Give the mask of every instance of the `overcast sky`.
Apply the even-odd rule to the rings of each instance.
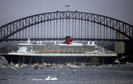
[[[42,13],[48,12],[52,12],[57,10],[61,11],[61,10],[65,11],[66,10],[75,11],[75,10],[79,11],[84,12],[94,13],[103,15],[115,18],[133,25],[133,0],[0,0],[0,26],[1,26],[7,23],[15,20],[21,18],[32,15]],[[65,7],[65,5],[70,5],[70,7],[68,8]]]

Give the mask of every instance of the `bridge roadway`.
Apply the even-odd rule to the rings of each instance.
[[[133,42],[133,40],[125,39],[108,39],[94,38],[71,38],[74,40],[79,40],[92,41],[90,40],[99,41],[125,41],[123,42],[128,41],[126,42],[131,41]],[[31,41],[37,40],[35,41],[46,40],[64,40],[64,38],[30,38]],[[19,39],[4,39],[5,42],[6,41],[25,41],[29,38],[23,38]],[[0,42],[2,42],[4,40],[1,41]]]

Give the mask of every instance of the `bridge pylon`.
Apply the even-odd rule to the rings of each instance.
[[[118,42],[117,40],[115,43],[115,52],[118,54],[124,54],[125,52],[125,42],[121,41]],[[125,36],[117,32],[116,33],[116,39],[123,39],[124,37]]]

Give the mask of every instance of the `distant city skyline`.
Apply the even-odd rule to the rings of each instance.
[[[83,12],[94,13],[107,16],[123,21],[132,25],[133,25],[133,16],[132,18],[133,12],[133,0],[0,0],[0,26],[1,26],[8,23],[21,18],[36,14],[49,12],[58,11],[56,10],[63,11],[69,10],[71,11],[75,11],[75,10]]]

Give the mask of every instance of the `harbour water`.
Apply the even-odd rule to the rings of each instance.
[[[99,66],[93,65],[83,65],[85,64],[77,65],[70,64],[64,65],[57,65],[53,64],[49,66],[43,65],[11,65],[13,64],[8,65],[6,60],[2,57],[1,56],[0,63],[0,84],[133,84],[133,64],[131,63],[122,64],[110,65],[112,64],[106,65],[97,65]],[[58,77],[58,80],[45,80],[48,76],[57,77]]]

